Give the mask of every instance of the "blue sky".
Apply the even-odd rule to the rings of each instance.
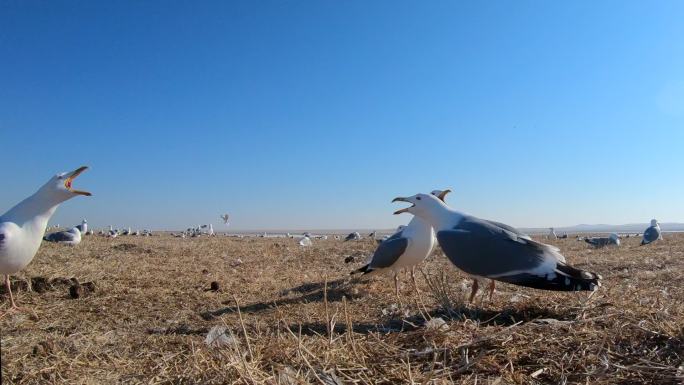
[[[0,213],[31,193],[54,173],[86,165],[93,167],[75,185],[93,191],[94,197],[73,199],[62,206],[52,222],[73,223],[86,216],[91,224],[175,229],[199,223],[219,223],[218,215],[227,211],[233,216],[231,229],[293,228],[389,228],[408,221],[408,216],[393,216],[392,197],[451,187],[450,205],[465,212],[522,227],[602,223],[646,222],[654,216],[662,221],[684,221],[684,2],[579,1],[575,2],[504,1],[485,2],[347,1],[12,1],[0,2],[0,141],[4,162]]]

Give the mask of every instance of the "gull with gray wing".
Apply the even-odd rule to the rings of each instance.
[[[660,228],[659,223],[656,219],[651,219],[651,225],[644,231],[643,238],[641,244],[642,245],[648,244],[662,239],[662,233]]]
[[[67,231],[63,231],[55,232],[48,234],[43,238],[45,241],[64,244],[71,246],[76,246],[81,242],[82,234],[78,227],[74,227]]]
[[[566,263],[558,248],[535,241],[517,231],[510,231],[511,227],[464,214],[450,208],[443,202],[431,195],[425,194],[418,194],[411,197],[401,197],[394,200],[412,203],[411,207],[398,210],[395,214],[407,212],[424,219],[434,228],[438,242],[449,259],[453,264],[471,276],[488,278],[512,284],[546,290],[567,291],[595,291],[600,285],[600,275],[575,268]]]
[[[404,268],[411,268],[411,276],[415,287],[417,288],[415,278],[414,267],[428,257],[434,248],[436,241],[433,229],[426,221],[415,215],[407,225],[385,240],[380,243],[368,264],[351,273],[358,273],[369,274],[378,272],[391,271],[394,273],[395,288],[396,295],[399,296],[399,285],[398,272]],[[444,199],[446,195],[452,190],[436,190],[431,193],[439,199]]]
[[[597,248],[602,248],[611,245],[615,245],[616,247],[620,245],[620,240],[618,234],[614,233],[610,233],[609,237],[593,237],[584,239],[587,243]]]

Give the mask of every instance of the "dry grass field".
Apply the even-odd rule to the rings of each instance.
[[[388,275],[348,282],[349,274],[375,249],[375,242],[314,241],[314,247],[302,248],[293,239],[227,238],[176,239],[170,236],[101,238],[88,236],[77,248],[44,243],[34,261],[16,280],[18,302],[25,310],[0,319],[2,346],[2,378],[4,384],[234,384],[404,384],[681,384],[684,376],[684,235],[667,235],[664,241],[639,248],[637,238],[624,239],[622,247],[594,250],[573,238],[555,241],[572,265],[603,274],[603,286],[596,294],[546,292],[500,284],[492,300],[481,294],[472,305],[463,302],[470,289],[470,281],[450,265],[438,249],[418,274],[419,295],[413,290],[410,279],[402,274],[401,304],[395,296],[392,279]],[[76,299],[70,298],[71,277],[83,283]],[[210,330],[218,325],[219,334],[210,346],[205,340]],[[356,262],[344,264],[347,256],[355,256]],[[218,283],[218,291],[209,290],[213,280]]]

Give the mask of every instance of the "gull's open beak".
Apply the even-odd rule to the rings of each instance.
[[[453,191],[449,189],[445,189],[447,190],[443,190],[438,196],[439,199],[444,202],[444,200],[447,194]]]
[[[73,189],[72,186],[73,180],[77,177],[83,172],[89,168],[86,166],[82,166],[71,173],[64,183],[66,189],[75,194],[77,194],[87,196],[89,196],[93,195],[89,192],[77,190]]]
[[[401,197],[397,197],[392,200],[392,203],[397,202],[406,202],[411,203],[408,199],[408,198]],[[393,214],[396,215],[407,212],[412,207],[413,207],[413,203],[412,206],[406,208],[395,211]]]

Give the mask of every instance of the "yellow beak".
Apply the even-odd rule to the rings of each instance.
[[[83,195],[85,196],[89,196],[93,195],[90,192],[78,190],[73,189],[72,186],[73,180],[77,177],[83,172],[89,168],[86,166],[82,166],[71,173],[71,175],[65,180],[64,184],[66,188],[66,189],[75,194]]]

